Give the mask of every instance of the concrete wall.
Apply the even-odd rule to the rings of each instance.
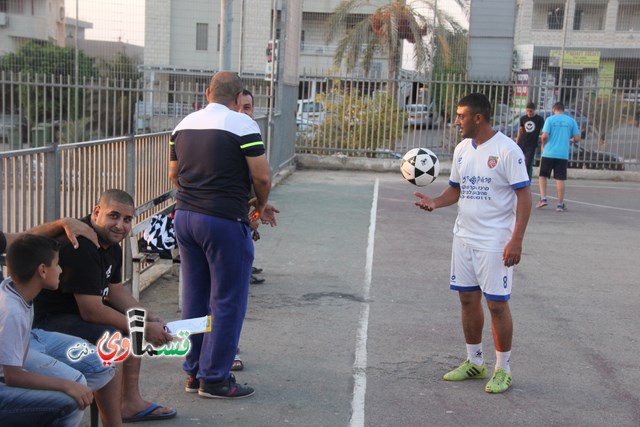
[[[516,8],[513,0],[486,0],[471,2],[468,51],[467,56],[467,70],[468,78],[474,80],[495,80],[508,81],[511,77],[513,54]]]

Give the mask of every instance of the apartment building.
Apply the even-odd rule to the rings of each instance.
[[[629,81],[637,82],[640,77],[640,0],[518,0],[516,21],[515,44],[521,69],[538,71],[539,75],[554,82],[561,76],[564,83],[579,80],[584,87],[611,86],[616,81],[620,82]]]
[[[46,41],[61,46],[65,46],[65,15],[64,0],[0,0],[0,55],[14,52],[22,45],[34,40]]]
[[[152,105],[165,105],[173,111],[196,108],[203,103],[204,99],[176,99],[170,92],[176,88],[207,84],[213,72],[219,69],[220,43],[220,16],[221,0],[194,0],[187,2],[176,0],[147,0],[145,10],[145,46],[144,59],[145,85],[149,88],[167,88],[167,96],[155,94],[153,100],[145,99],[145,114],[151,114]],[[281,39],[281,9],[283,1],[263,0],[234,0],[232,6],[231,69],[240,71],[242,75],[263,79],[270,66],[268,59],[278,57],[271,48],[272,30],[275,3],[276,22],[275,35],[276,40]],[[329,46],[325,42],[327,23],[340,0],[304,1],[303,8],[299,50],[293,54],[298,54],[299,74],[325,75],[333,66],[333,58],[338,41],[336,37]],[[387,61],[385,55],[374,59],[369,76],[385,78],[387,74]],[[355,23],[363,15],[371,14],[384,0],[373,0],[353,13]],[[301,97],[313,96],[315,88],[312,80],[301,86]],[[364,77],[364,72],[360,69],[352,71],[352,76]]]

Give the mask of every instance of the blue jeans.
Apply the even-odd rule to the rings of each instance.
[[[40,329],[32,329],[28,356],[24,366],[25,370],[32,371],[40,366],[45,366],[41,357],[53,358],[61,363],[46,369],[50,376],[57,376],[57,368],[65,371],[68,367],[82,374],[86,380],[87,387],[94,391],[99,390],[109,382],[115,374],[115,366],[104,366],[97,353],[95,346],[81,338],[61,333],[47,331]],[[74,361],[68,357],[69,349],[80,347],[85,345],[89,353]]]
[[[89,351],[93,348],[94,352],[76,361],[67,358],[67,350],[78,344],[82,345],[84,341],[71,336],[34,329],[31,334],[30,347],[23,368],[28,371],[51,377],[62,378],[80,383],[88,386],[93,390],[99,389],[111,380],[115,372],[113,367],[104,367],[97,355],[93,346],[88,346]],[[73,398],[61,391],[27,389],[16,387],[10,387],[0,382],[0,419],[3,425],[14,426],[32,426],[39,425],[69,427],[78,425],[82,420],[83,412]]]
[[[247,306],[249,283],[254,254],[253,245],[249,226],[243,223],[227,219],[185,210],[177,210],[174,221],[181,258],[181,268],[183,276],[183,308],[182,315],[184,319],[212,315],[212,329],[210,333],[190,335],[191,348],[182,367],[188,375],[209,381],[218,381],[228,379],[235,355]]]

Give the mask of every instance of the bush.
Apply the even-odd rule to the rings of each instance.
[[[385,92],[377,91],[370,95],[362,95],[355,91],[351,92],[347,90],[334,89],[330,93],[318,96],[326,107],[327,111],[324,122],[318,126],[318,140],[323,141],[332,141],[332,146],[343,152],[370,155],[378,148],[386,148],[394,146],[396,140],[402,136],[403,126],[407,118],[406,114],[401,109],[396,100]]]

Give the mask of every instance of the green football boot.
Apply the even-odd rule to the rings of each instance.
[[[487,366],[483,363],[481,366],[471,363],[468,359],[457,368],[451,371],[444,374],[443,379],[447,381],[461,381],[469,379],[483,379],[487,377]]]
[[[485,391],[489,393],[502,393],[508,390],[512,383],[512,375],[504,370],[505,369],[498,368],[493,375],[485,387]]]

